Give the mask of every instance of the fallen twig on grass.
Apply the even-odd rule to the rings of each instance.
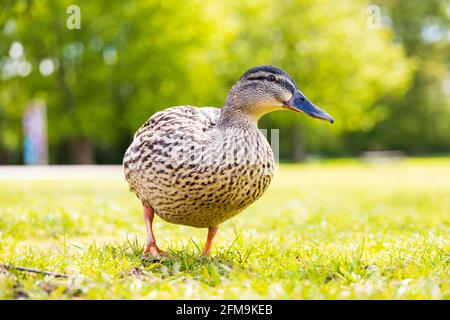
[[[66,274],[54,273],[46,271],[44,271],[32,268],[28,268],[19,266],[14,266],[7,264],[0,264],[0,268],[3,268],[9,270],[16,270],[31,273],[40,274],[50,276],[52,276],[56,278],[78,278],[75,276],[68,275]]]

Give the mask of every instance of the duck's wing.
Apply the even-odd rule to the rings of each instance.
[[[123,164],[126,172],[130,166],[135,168],[135,164],[144,166],[151,161],[157,161],[161,162],[173,158],[172,155],[176,153],[178,149],[185,146],[186,142],[202,144],[206,142],[210,137],[208,131],[216,126],[220,116],[220,109],[212,107],[204,107],[200,108],[189,106],[175,106],[156,113],[147,120],[134,135],[133,141],[124,156]]]
[[[216,125],[220,115],[220,109],[212,107],[204,107],[200,108],[191,106],[175,106],[156,113],[145,122],[134,135],[134,140],[140,136],[157,135],[164,135],[172,132],[178,130],[188,129],[188,131],[198,131],[198,134],[205,132]]]

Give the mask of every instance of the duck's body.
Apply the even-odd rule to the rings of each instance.
[[[222,108],[181,106],[169,108],[154,115],[135,133],[134,139],[124,156],[123,164],[126,180],[143,204],[145,221],[147,226],[148,240],[144,254],[150,253],[156,259],[162,252],[156,245],[152,227],[153,218],[155,213],[168,222],[196,227],[208,227],[209,231],[204,253],[208,255],[211,249],[211,244],[219,224],[236,215],[259,198],[269,186],[274,170],[274,157],[270,146],[264,136],[257,128],[257,121],[263,115],[273,111],[287,109],[303,113],[332,122],[333,120],[328,114],[316,107],[298,90],[292,78],[280,69],[270,66],[259,66],[251,69],[242,75],[236,84],[232,87]]]
[[[256,126],[240,124],[236,126],[218,125],[220,118],[220,109],[209,107],[198,108],[190,106],[179,106],[166,109],[153,115],[137,132],[132,143],[125,154],[124,163],[125,176],[130,186],[144,205],[151,206],[156,214],[168,222],[196,227],[213,227],[238,214],[262,195],[270,183],[274,167],[274,159],[272,151],[266,139]]]

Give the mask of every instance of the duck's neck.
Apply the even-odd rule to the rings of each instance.
[[[241,101],[240,104],[238,103],[233,95],[229,95],[226,100],[225,103],[221,109],[220,117],[218,123],[218,128],[224,129],[229,128],[248,128],[257,129],[257,123],[260,117],[248,111],[252,110],[252,108],[242,104],[246,102]]]
[[[224,129],[231,128],[253,128],[257,129],[257,123],[258,119],[255,118],[251,115],[246,114],[237,110],[229,110],[222,106],[220,117],[218,123],[218,128]]]

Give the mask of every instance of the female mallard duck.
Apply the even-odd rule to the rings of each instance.
[[[123,163],[126,180],[142,203],[148,235],[148,240],[144,255],[150,253],[152,257],[157,258],[163,253],[156,244],[152,228],[152,224],[155,213],[168,222],[196,227],[210,228],[203,254],[209,255],[213,239],[220,223],[238,214],[262,195],[270,183],[274,169],[274,157],[270,146],[264,136],[257,128],[257,120],[265,114],[273,111],[286,109],[304,113],[316,118],[323,119],[333,123],[333,118],[325,112],[314,105],[298,90],[294,81],[288,74],[273,66],[257,66],[245,72],[231,89],[222,108],[182,106],[172,107],[151,116],[136,133],[133,141],[125,154]]]

